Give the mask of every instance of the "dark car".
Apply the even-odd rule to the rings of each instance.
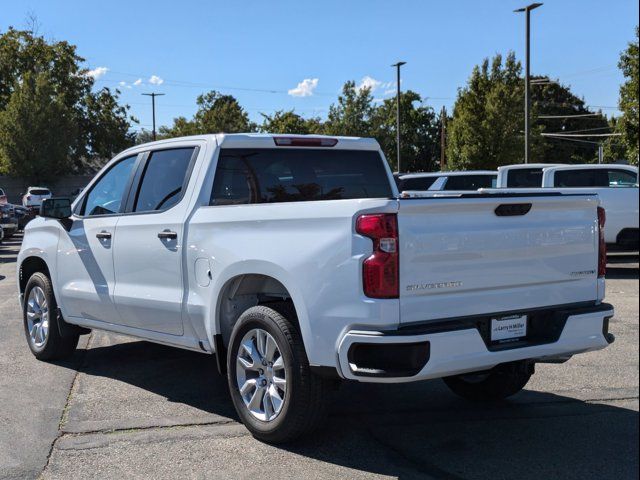
[[[18,222],[13,205],[7,204],[0,204],[0,224],[4,230],[4,234],[5,238],[7,238],[14,234],[18,229]]]
[[[18,230],[23,230],[27,223],[35,217],[35,211],[31,209],[17,205],[12,205],[14,206],[15,214],[18,224]]]

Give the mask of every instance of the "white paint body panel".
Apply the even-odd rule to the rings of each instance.
[[[220,147],[276,148],[269,135],[210,135],[157,142],[129,149],[116,159],[160,147],[198,145],[201,149],[183,198],[171,209],[157,214],[127,214],[91,219],[75,218],[70,233],[58,221],[39,218],[28,224],[17,265],[32,256],[43,258],[52,274],[55,293],[64,316],[70,323],[117,332],[175,346],[213,352],[215,335],[221,333],[219,322],[222,291],[239,275],[256,274],[272,277],[285,287],[295,307],[310,364],[341,368],[341,350],[354,331],[377,337],[373,332],[397,329],[402,323],[598,300],[601,286],[595,275],[569,279],[570,272],[597,268],[596,200],[594,196],[518,198],[517,203],[532,202],[533,211],[522,217],[497,218],[493,213],[495,206],[507,200],[494,198],[366,199],[218,206],[208,206]],[[355,233],[355,220],[360,214],[371,213],[398,213],[400,244],[400,299],[371,299],[363,295],[362,263],[372,252],[372,241]],[[474,340],[458,333],[447,336],[437,362],[451,365],[434,369],[416,379],[435,377],[439,372],[476,369],[492,362],[478,353],[462,356],[466,348],[477,348]],[[579,335],[573,341],[538,350],[517,350],[521,358],[547,351],[552,354],[591,348],[595,341]],[[434,283],[461,280],[462,288],[444,292],[420,291],[407,293],[403,287],[412,283]],[[337,148],[380,151],[375,140],[340,138]],[[165,227],[179,233],[171,249],[156,237]],[[94,237],[102,229],[113,233],[109,249]],[[398,194],[388,165],[387,172],[394,196]]]

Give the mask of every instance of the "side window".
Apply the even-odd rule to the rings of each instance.
[[[254,203],[256,195],[256,180],[254,175],[251,175],[249,167],[242,157],[221,155],[218,162],[210,201],[210,205],[226,205]]]
[[[637,175],[627,170],[617,169],[610,169],[612,170],[607,170],[609,187],[632,187],[638,184],[638,180]]]
[[[81,214],[90,216],[114,214],[119,212],[122,204],[124,192],[136,161],[137,156],[126,157],[107,171],[93,186],[87,195],[82,209]]]
[[[182,197],[183,189],[186,184],[186,178],[195,148],[176,148],[178,149],[162,150],[152,152],[146,164],[141,183],[136,199],[134,207],[135,212],[166,210],[178,203]]]

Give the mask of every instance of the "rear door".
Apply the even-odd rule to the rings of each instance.
[[[185,195],[199,148],[194,145],[154,150],[146,154],[138,173],[140,180],[136,182],[135,191],[129,198],[126,215],[121,218],[115,232],[114,262],[116,281],[114,297],[119,315],[119,323],[126,326],[175,335],[183,334],[182,313],[183,285],[182,261],[184,225],[188,200]]]
[[[567,304],[595,300],[597,292],[597,197],[592,195],[570,196],[544,195],[528,196],[468,194],[459,198],[443,197],[407,199],[400,200],[398,219],[399,229],[401,322],[405,323]]]

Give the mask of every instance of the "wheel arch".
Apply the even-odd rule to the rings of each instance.
[[[53,278],[52,280],[49,266],[45,260],[41,256],[35,255],[29,255],[24,258],[19,265],[18,276],[19,293],[23,295],[29,278],[36,272],[41,272],[47,275],[53,286]]]

